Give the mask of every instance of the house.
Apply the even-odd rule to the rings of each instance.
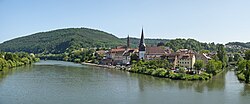
[[[123,53],[124,53],[126,49],[124,48],[116,48],[114,49],[110,49],[106,54],[106,58],[108,59],[112,59],[112,65],[119,65],[123,64]]]
[[[131,55],[133,54],[137,54],[138,53],[138,49],[127,49],[123,54],[123,64],[126,65],[132,64],[130,63],[131,59]]]
[[[165,47],[161,47],[153,46],[151,47],[146,47],[145,58],[146,59],[148,60],[159,59],[162,57],[160,56],[166,55],[168,52],[163,48]]]
[[[190,69],[194,68],[194,64],[196,59],[194,52],[191,50],[185,49],[182,49],[178,50],[178,51],[174,53],[170,53],[162,56],[162,59],[167,59],[171,64],[172,62],[174,67],[173,68],[175,69],[179,67],[184,67],[188,69]]]
[[[193,69],[194,67],[195,61],[196,59],[194,54],[190,53],[186,54],[179,54],[177,57],[177,65],[176,66],[184,67],[189,69]]]
[[[203,62],[207,64],[209,60],[213,59],[207,55],[209,54],[204,53],[200,54],[197,53],[195,54],[196,60],[203,60]]]
[[[172,63],[173,65],[174,70],[175,69],[177,65],[177,60],[178,62],[177,57],[178,55],[175,53],[169,53],[171,54],[167,54],[160,57],[163,59],[167,59],[169,63]]]
[[[130,60],[131,60],[130,58],[131,54],[135,53],[136,49],[131,49],[130,46],[129,41],[130,43],[129,37],[128,35],[127,40],[127,45],[125,46],[118,46],[115,48],[111,49],[108,51],[107,51],[105,55],[107,57],[103,58],[106,59],[101,61],[103,61],[102,63],[106,64],[110,65],[108,64],[115,65],[125,65],[130,64]]]

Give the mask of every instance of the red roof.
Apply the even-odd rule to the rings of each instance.
[[[166,50],[165,52],[164,48],[160,47],[152,46],[154,47],[146,47],[146,54],[166,54]]]
[[[115,49],[111,49],[110,52],[112,53],[119,52],[123,52],[127,49],[123,48],[119,48]]]

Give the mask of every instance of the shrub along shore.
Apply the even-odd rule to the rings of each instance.
[[[197,80],[208,80],[212,78],[213,76],[213,74],[212,73],[208,74],[208,73],[204,71],[199,74],[194,74],[195,71],[186,71],[185,69],[181,68],[180,68],[178,72],[174,71],[175,70],[171,70],[167,67],[171,67],[171,65],[168,61],[164,60],[152,60],[148,61],[144,61],[146,62],[141,61],[134,63],[130,66],[115,66],[105,65],[101,65],[90,63],[82,63],[80,64],[94,66],[99,67],[113,69],[124,70],[133,73],[135,73],[149,75],[156,77],[173,79],[174,80],[192,80],[190,81]],[[219,70],[221,71],[215,71],[218,73],[222,72],[224,70]]]
[[[212,73],[208,74],[207,72],[203,71],[193,70],[189,70],[189,71],[182,67],[178,67],[180,68],[177,70],[171,70],[172,66],[167,60],[151,60],[147,61],[140,61],[136,63],[133,64],[130,70],[127,70],[130,72],[143,74],[155,76],[155,77],[168,78],[176,80],[209,80],[213,75]],[[220,71],[222,71],[221,69]],[[219,72],[218,70],[217,72]]]
[[[133,69],[129,70],[131,72],[143,74],[155,76],[155,77],[168,78],[176,80],[210,80],[208,79],[212,78],[212,74],[209,74],[204,72],[200,74],[195,74],[191,75],[193,74],[183,73],[177,73],[171,70],[167,70],[162,68],[154,69],[145,69],[139,68],[141,69],[137,69],[131,68]]]
[[[12,68],[20,66],[29,65],[35,62],[37,62],[41,59],[35,57],[35,55],[34,54],[30,54],[22,52],[17,53],[5,52],[1,52],[0,55],[0,71],[1,71],[5,68],[9,69]]]

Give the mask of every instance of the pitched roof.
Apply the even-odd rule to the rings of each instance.
[[[166,54],[166,50],[165,52],[164,48],[160,47],[152,46],[154,47],[146,47],[146,54]]]
[[[129,53],[134,53],[135,51],[135,49],[130,49],[126,50],[123,54],[123,56],[129,56],[131,54]]]
[[[178,57],[178,59],[192,59],[194,55],[195,54],[180,54]]]
[[[122,48],[119,48],[115,49],[111,49],[110,52],[113,53],[119,52],[123,52],[127,49]]]

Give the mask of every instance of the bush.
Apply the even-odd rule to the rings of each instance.
[[[145,73],[146,72],[146,68],[144,67],[139,67],[137,72],[140,73]]]
[[[143,74],[151,75],[153,73],[154,69],[146,69],[145,73]]]
[[[165,69],[161,68],[157,68],[159,69],[154,70],[151,75],[159,77],[165,77],[166,73],[167,73]]]
[[[237,73],[238,80],[243,81],[245,81],[246,80],[244,74],[242,73],[238,74]]]
[[[136,67],[132,67],[130,71],[129,69],[129,72],[137,73],[138,72],[138,68]]]
[[[191,80],[199,80],[199,75],[193,75],[193,79]]]
[[[75,61],[73,62],[80,63],[81,61],[81,59],[77,58],[73,60]]]

